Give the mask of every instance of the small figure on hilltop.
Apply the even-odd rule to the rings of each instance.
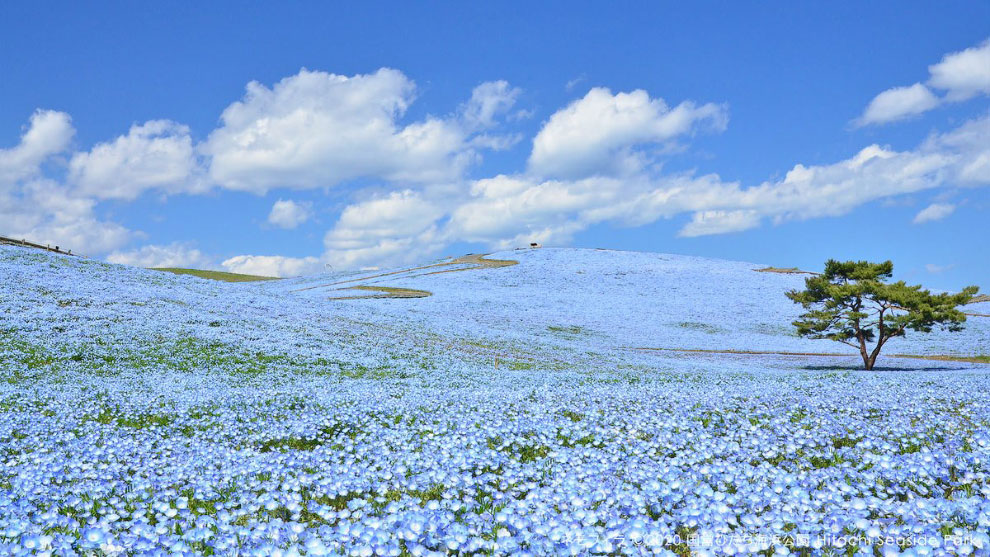
[[[907,329],[927,333],[937,325],[951,332],[962,331],[966,315],[956,308],[969,302],[978,291],[977,286],[969,286],[957,294],[933,294],[919,285],[909,286],[903,281],[887,283],[892,274],[893,265],[891,261],[880,263],[827,260],[823,274],[806,278],[804,291],[792,290],[787,293],[788,297],[808,310],[799,320],[793,322],[799,335],[808,338],[834,340],[859,349],[866,370],[872,370],[883,346],[892,338],[905,335]],[[874,343],[872,350],[868,343]]]

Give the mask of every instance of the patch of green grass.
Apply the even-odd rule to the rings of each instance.
[[[913,454],[921,452],[922,448],[922,445],[914,441],[909,441],[905,443],[902,443],[896,452],[896,454],[901,455]]]
[[[788,268],[774,267],[770,266],[772,267],[767,267],[754,270],[760,272],[764,272],[786,274],[818,274],[812,272],[800,270],[799,268],[795,267]]]
[[[260,443],[257,447],[260,452],[284,452],[290,450],[311,451],[342,435],[353,441],[365,431],[361,428],[350,423],[339,422],[321,427],[318,435],[314,437],[288,437],[272,439]]]
[[[849,448],[854,447],[863,439],[861,438],[857,438],[850,435],[844,436],[837,436],[832,438],[831,442],[833,447],[837,449],[849,447]]]
[[[361,285],[345,288],[342,290],[359,290],[375,292],[379,292],[382,294],[375,294],[367,296],[354,296],[333,297],[330,299],[335,300],[351,298],[365,298],[369,297],[376,298],[421,298],[433,295],[429,291],[396,287],[374,286]]]
[[[282,438],[267,440],[258,445],[259,452],[283,452],[287,450],[312,451],[323,444],[323,440],[315,438],[286,437],[288,438]]]
[[[116,420],[117,425],[121,427],[127,427],[137,429],[144,429],[153,426],[164,427],[171,425],[175,420],[175,416],[170,414],[139,414],[131,416],[119,416]]]
[[[584,416],[582,414],[569,410],[565,410],[560,413],[561,415],[569,419],[573,422],[577,422],[582,420]]]
[[[190,275],[206,279],[227,282],[251,282],[273,280],[280,280],[276,277],[271,277],[241,274],[225,272],[204,270],[179,268],[152,268],[152,270],[167,272],[182,275]]]
[[[550,451],[549,447],[542,445],[527,445],[520,447],[518,454],[519,460],[524,463],[536,461],[547,457]]]
[[[5,333],[0,336],[0,356],[5,362],[16,364],[10,368],[16,369],[20,366],[29,370],[45,369],[55,364],[59,359],[58,355],[54,353],[44,346],[21,340],[15,337],[13,333]],[[5,375],[5,380],[10,383],[17,383],[26,377],[20,370]]]
[[[547,329],[551,332],[560,334],[571,335],[575,335],[583,333],[585,331],[582,327],[574,325],[569,326],[548,326]]]
[[[822,469],[837,466],[846,461],[837,453],[833,453],[827,457],[823,456],[813,456],[809,458],[809,462],[814,469]]]
[[[681,322],[677,323],[677,326],[685,329],[694,330],[711,334],[718,334],[724,332],[724,329],[717,326],[705,323],[687,321],[689,322]]]
[[[523,361],[510,361],[506,363],[506,368],[513,371],[519,371],[530,370],[534,368],[535,364],[531,362]]]
[[[589,434],[575,439],[561,432],[558,432],[557,436],[557,440],[563,447],[572,448],[580,446],[585,447],[594,444],[596,440],[593,434]]]

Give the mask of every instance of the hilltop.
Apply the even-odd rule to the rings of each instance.
[[[803,275],[760,272],[766,265],[678,255],[579,249],[518,250],[443,260],[404,268],[332,274],[241,284],[229,284],[9,247],[0,247],[8,296],[31,309],[19,317],[32,328],[38,327],[38,314],[76,312],[92,330],[101,319],[137,325],[147,318],[162,336],[192,335],[238,343],[244,340],[282,349],[304,345],[327,356],[335,353],[318,332],[350,330],[359,341],[346,347],[347,353],[360,352],[363,341],[376,346],[385,339],[399,346],[422,334],[464,339],[491,346],[494,355],[503,344],[506,357],[523,348],[535,354],[556,348],[615,355],[635,349],[807,353],[854,353],[842,344],[798,338],[790,324],[801,312],[783,293],[803,285]],[[990,354],[990,318],[970,316],[964,334],[913,335],[894,341],[890,353],[967,356]],[[968,305],[967,313],[990,313],[990,302]],[[114,332],[140,336],[148,331],[124,329]],[[365,327],[375,329],[372,337],[364,334]]]

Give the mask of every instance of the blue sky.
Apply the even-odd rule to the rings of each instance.
[[[119,3],[3,3],[0,20],[0,233],[54,243],[97,257],[139,265],[193,266],[282,275],[411,263],[451,254],[505,248],[527,243],[695,254],[815,269],[827,258],[893,259],[899,276],[937,288],[989,285],[990,259],[978,246],[987,235],[990,204],[990,6],[987,2],[830,4],[788,3],[366,3],[359,5],[246,3]]]

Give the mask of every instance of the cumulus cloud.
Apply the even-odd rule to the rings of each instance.
[[[897,151],[877,145],[869,145],[847,159],[826,165],[796,165],[781,179],[747,187],[735,182],[727,182],[715,175],[661,175],[646,172],[624,177],[596,176],[574,180],[545,180],[529,175],[505,175],[473,181],[468,198],[455,205],[440,238],[480,242],[499,248],[518,246],[530,241],[566,242],[574,233],[604,221],[633,227],[688,212],[693,218],[679,231],[681,236],[730,233],[755,228],[766,218],[774,222],[840,216],[868,202],[948,185],[990,185],[990,165],[984,164],[990,151],[990,118],[985,117],[968,122],[949,133],[933,135],[913,150]]]
[[[267,219],[268,223],[274,226],[285,229],[294,229],[311,218],[312,214],[312,209],[310,203],[279,199],[273,205]]]
[[[197,176],[198,170],[193,144],[188,127],[166,120],[153,120],[140,125],[132,126],[128,133],[119,137],[112,142],[100,143],[87,152],[75,153],[69,165],[69,179],[78,189],[81,194],[101,199],[118,199],[133,200],[146,190],[158,189],[166,193],[199,192],[206,190],[208,186]]]
[[[424,198],[422,194],[407,189],[351,205],[345,208],[334,227],[326,235],[324,241],[326,249],[325,257],[334,267],[353,268],[370,263],[399,263],[413,261],[438,249],[438,230],[436,222],[444,213],[442,208]]]
[[[930,77],[928,84],[936,88],[946,90],[948,100],[953,101],[965,100],[981,94],[990,94],[990,38],[979,45],[957,52],[945,55],[940,62],[929,67]]]
[[[68,148],[75,131],[67,114],[54,111],[37,111],[31,118],[28,126],[16,146],[0,150],[0,234],[7,236],[70,249],[77,253],[95,254],[104,253],[123,245],[131,239],[131,232],[118,224],[101,220],[94,213],[95,201],[80,195],[64,185],[43,175],[42,166],[61,157]]]
[[[316,257],[297,258],[280,256],[240,255],[228,259],[222,262],[221,266],[228,272],[261,276],[282,278],[314,274],[324,269],[324,264]]]
[[[911,86],[891,88],[879,94],[871,101],[862,115],[853,122],[857,126],[888,123],[900,120],[926,112],[945,102],[957,102],[966,100],[981,94],[986,95],[990,94],[990,38],[979,45],[957,52],[946,54],[940,63],[929,66],[929,77],[927,84],[917,83]],[[931,89],[944,90],[944,95],[941,99],[933,93]]]
[[[316,71],[303,70],[280,81],[270,88],[256,82],[249,83],[244,98],[226,108],[221,116],[222,126],[210,134],[201,152],[211,157],[210,177],[225,188],[262,193],[273,188],[308,188],[329,187],[349,179],[372,177],[401,182],[450,181],[458,178],[476,155],[467,144],[464,130],[456,120],[431,117],[402,126],[399,121],[414,98],[415,84],[399,71],[384,68],[374,73],[350,77]],[[490,107],[473,113],[479,118],[489,117]]]
[[[18,145],[8,149],[0,149],[0,187],[11,187],[15,182],[38,174],[41,164],[50,157],[66,150],[75,133],[69,115],[63,112],[38,110],[31,116],[29,124]]]
[[[217,267],[212,259],[204,254],[199,250],[187,244],[179,243],[174,243],[166,245],[146,245],[134,250],[120,251],[114,251],[105,258],[109,262],[147,268],[181,268],[212,269]]]
[[[973,118],[947,133],[933,134],[911,150],[871,144],[843,161],[816,165],[795,164],[783,177],[747,187],[712,174],[664,174],[658,160],[698,130],[722,130],[728,117],[724,105],[683,102],[673,107],[641,90],[615,93],[599,87],[552,114],[537,134],[524,170],[490,177],[465,179],[466,169],[483,149],[508,148],[519,138],[499,131],[502,119],[511,120],[520,92],[502,80],[479,84],[469,99],[444,117],[426,116],[410,123],[403,120],[415,96],[415,84],[399,71],[386,69],[350,77],[304,70],[273,85],[249,84],[245,96],[224,110],[220,127],[198,146],[185,126],[161,119],[134,126],[126,134],[73,155],[69,150],[74,131],[65,113],[38,111],[17,145],[0,151],[0,233],[61,245],[90,254],[113,252],[112,259],[135,264],[205,266],[213,261],[185,243],[123,250],[133,233],[98,216],[99,203],[106,199],[131,200],[145,192],[200,193],[214,187],[262,193],[270,189],[330,187],[342,181],[371,178],[374,193],[360,192],[325,235],[321,257],[238,255],[220,263],[227,271],[287,277],[321,271],[325,264],[350,268],[418,261],[456,242],[479,242],[496,249],[535,242],[561,244],[593,225],[637,226],[676,216],[690,216],[678,235],[686,237],[744,231],[763,224],[842,215],[867,202],[945,186],[972,187],[990,184],[990,117]],[[946,100],[984,92],[972,68],[985,46],[947,56],[932,69],[932,80],[880,94],[863,117],[877,122],[921,112],[936,101],[933,90],[946,90]],[[267,216],[270,225],[292,229],[313,217],[310,204],[279,198]],[[933,221],[944,208],[925,208],[915,222]]]
[[[886,90],[875,97],[870,103],[863,114],[855,123],[860,126],[890,122],[921,114],[939,105],[939,99],[924,85],[920,83],[907,87],[897,87]]]
[[[943,203],[934,203],[918,212],[913,221],[914,224],[920,224],[932,221],[940,220],[952,214],[955,209],[955,205]]]
[[[623,175],[640,170],[649,160],[649,153],[634,148],[659,144],[696,130],[700,126],[706,126],[717,131],[724,129],[727,122],[727,109],[723,106],[710,103],[698,106],[693,101],[684,101],[672,109],[661,98],[652,98],[643,90],[614,94],[607,88],[593,88],[585,96],[553,114],[534,139],[529,164],[529,172],[542,176],[562,178],[578,178],[596,174]]]

